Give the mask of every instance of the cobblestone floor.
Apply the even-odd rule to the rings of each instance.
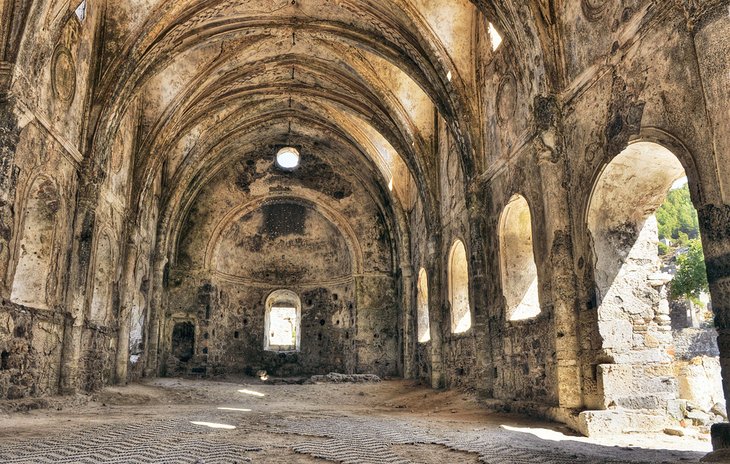
[[[337,386],[341,399],[336,405],[337,393],[306,403],[307,396],[329,386],[259,387],[257,391],[236,390],[223,383],[208,383],[202,394],[186,382],[162,386],[163,393],[152,401],[136,394],[114,406],[109,395],[70,412],[52,412],[0,417],[0,463],[183,463],[228,464],[248,462],[287,463],[339,462],[349,464],[464,463],[517,464],[697,462],[704,453],[619,446],[589,442],[555,432],[554,438],[548,440],[501,425],[499,420],[454,419],[454,409],[425,416],[402,407],[392,413],[377,400],[377,387]],[[163,389],[171,389],[176,394],[167,399]],[[241,391],[254,394],[227,398]],[[532,421],[532,427],[552,426]],[[365,397],[359,402],[355,390]],[[235,407],[220,406],[232,403],[236,399]],[[5,421],[17,421],[17,427]]]

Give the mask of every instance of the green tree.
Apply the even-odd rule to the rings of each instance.
[[[697,213],[692,203],[688,186],[686,183],[683,187],[670,191],[664,203],[660,206],[656,212],[660,240],[665,239],[684,241],[685,236],[691,239],[696,239],[699,235],[699,225]]]
[[[687,252],[677,257],[678,271],[671,284],[671,297],[674,298],[686,297],[696,303],[699,298],[701,292],[708,291],[709,287],[707,279],[705,262],[702,245],[700,239],[693,239],[689,241]]]

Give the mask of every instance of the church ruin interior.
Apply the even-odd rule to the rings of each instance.
[[[725,399],[730,393],[730,0],[1,0],[0,5],[0,462],[380,463],[697,462],[730,460],[730,430]]]

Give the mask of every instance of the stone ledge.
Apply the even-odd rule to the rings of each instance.
[[[661,432],[672,424],[666,416],[657,414],[653,414],[639,410],[616,409],[618,410],[600,410],[584,411],[579,413],[576,422],[577,431],[586,436],[591,437],[631,433],[644,432]]]

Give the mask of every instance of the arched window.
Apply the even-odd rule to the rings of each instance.
[[[49,180],[45,178],[39,178],[31,187],[24,214],[17,258],[11,293],[11,301],[18,304],[44,308],[48,308],[48,295],[54,291],[48,288],[55,276],[51,276],[54,237],[58,211],[60,207],[60,198],[56,186]]]
[[[431,340],[430,331],[428,295],[428,280],[426,270],[421,268],[418,278],[417,287],[417,315],[418,341],[421,343],[425,343]]]
[[[114,279],[114,273],[113,252],[110,238],[107,234],[103,234],[100,238],[97,244],[95,260],[94,285],[91,305],[90,320],[98,323],[102,323],[106,322],[110,311],[112,295],[112,283]]]
[[[266,303],[264,349],[268,351],[299,351],[301,340],[301,303],[299,298],[294,292],[287,290],[279,290],[272,293],[267,299]]]
[[[503,290],[507,305],[507,319],[512,321],[532,318],[538,315],[541,311],[539,302],[537,269],[534,256],[530,207],[525,198],[519,195],[514,195],[503,212],[500,224],[500,253],[502,284]]]
[[[449,289],[449,299],[451,307],[451,327],[452,333],[463,333],[467,331],[471,328],[471,314],[469,300],[469,284],[468,265],[465,248],[462,242],[457,240],[452,247],[450,254],[448,271]]]

